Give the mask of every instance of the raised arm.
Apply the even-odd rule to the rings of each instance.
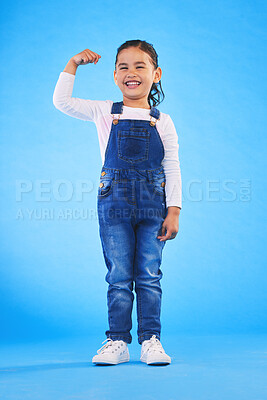
[[[98,54],[88,49],[85,49],[85,50],[72,57],[67,64],[63,72],[67,72],[74,75],[76,74],[77,69],[79,65],[85,65],[89,63],[93,63],[96,64],[101,56]]]
[[[96,109],[96,102],[93,100],[89,100],[77,98],[72,97],[74,82],[77,69],[79,65],[85,65],[89,63],[93,63],[96,64],[101,56],[98,54],[86,48],[85,50],[72,57],[68,62],[63,72],[61,72],[54,91],[53,96],[53,103],[55,107],[64,113],[76,118],[88,121],[92,121],[95,119],[97,110]]]

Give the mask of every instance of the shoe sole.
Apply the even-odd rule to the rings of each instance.
[[[171,361],[161,360],[163,361],[158,360],[154,359],[156,360],[151,360],[148,362],[145,360],[141,358],[140,359],[140,360],[148,365],[166,365],[171,364]]]
[[[92,363],[96,364],[105,365],[116,365],[120,363],[128,362],[131,360],[128,357],[127,358],[119,360],[120,361],[105,360],[107,361],[103,360],[99,361],[93,361],[92,359]]]

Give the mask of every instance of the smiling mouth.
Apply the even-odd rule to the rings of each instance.
[[[134,81],[128,81],[130,82],[126,82],[125,85],[129,88],[134,89],[132,88],[137,88],[141,83],[142,82]]]

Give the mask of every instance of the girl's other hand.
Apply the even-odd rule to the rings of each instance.
[[[162,225],[161,230],[161,235],[157,236],[157,237],[160,241],[164,241],[174,239],[176,236],[179,230],[179,220],[180,208],[176,207],[172,206],[174,207],[168,207],[168,213]]]
[[[98,54],[88,49],[85,49],[85,50],[72,57],[72,59],[77,66],[81,65],[85,65],[89,63],[94,63],[96,64],[101,56]]]

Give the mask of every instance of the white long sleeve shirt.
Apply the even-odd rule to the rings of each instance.
[[[85,121],[91,121],[96,124],[103,166],[104,164],[105,152],[111,128],[113,118],[111,114],[111,108],[114,101],[108,100],[93,100],[77,98],[72,97],[75,75],[65,72],[61,72],[54,91],[53,98],[53,103],[56,108],[66,114]],[[180,166],[178,151],[179,150],[178,137],[174,124],[170,116],[167,114],[160,112],[160,120],[156,121],[156,126],[164,146],[164,158],[162,162],[166,178],[165,192],[166,194],[166,207],[175,206],[182,208],[182,186]],[[136,108],[123,106],[123,112],[119,119],[127,119],[150,120],[150,109]]]

